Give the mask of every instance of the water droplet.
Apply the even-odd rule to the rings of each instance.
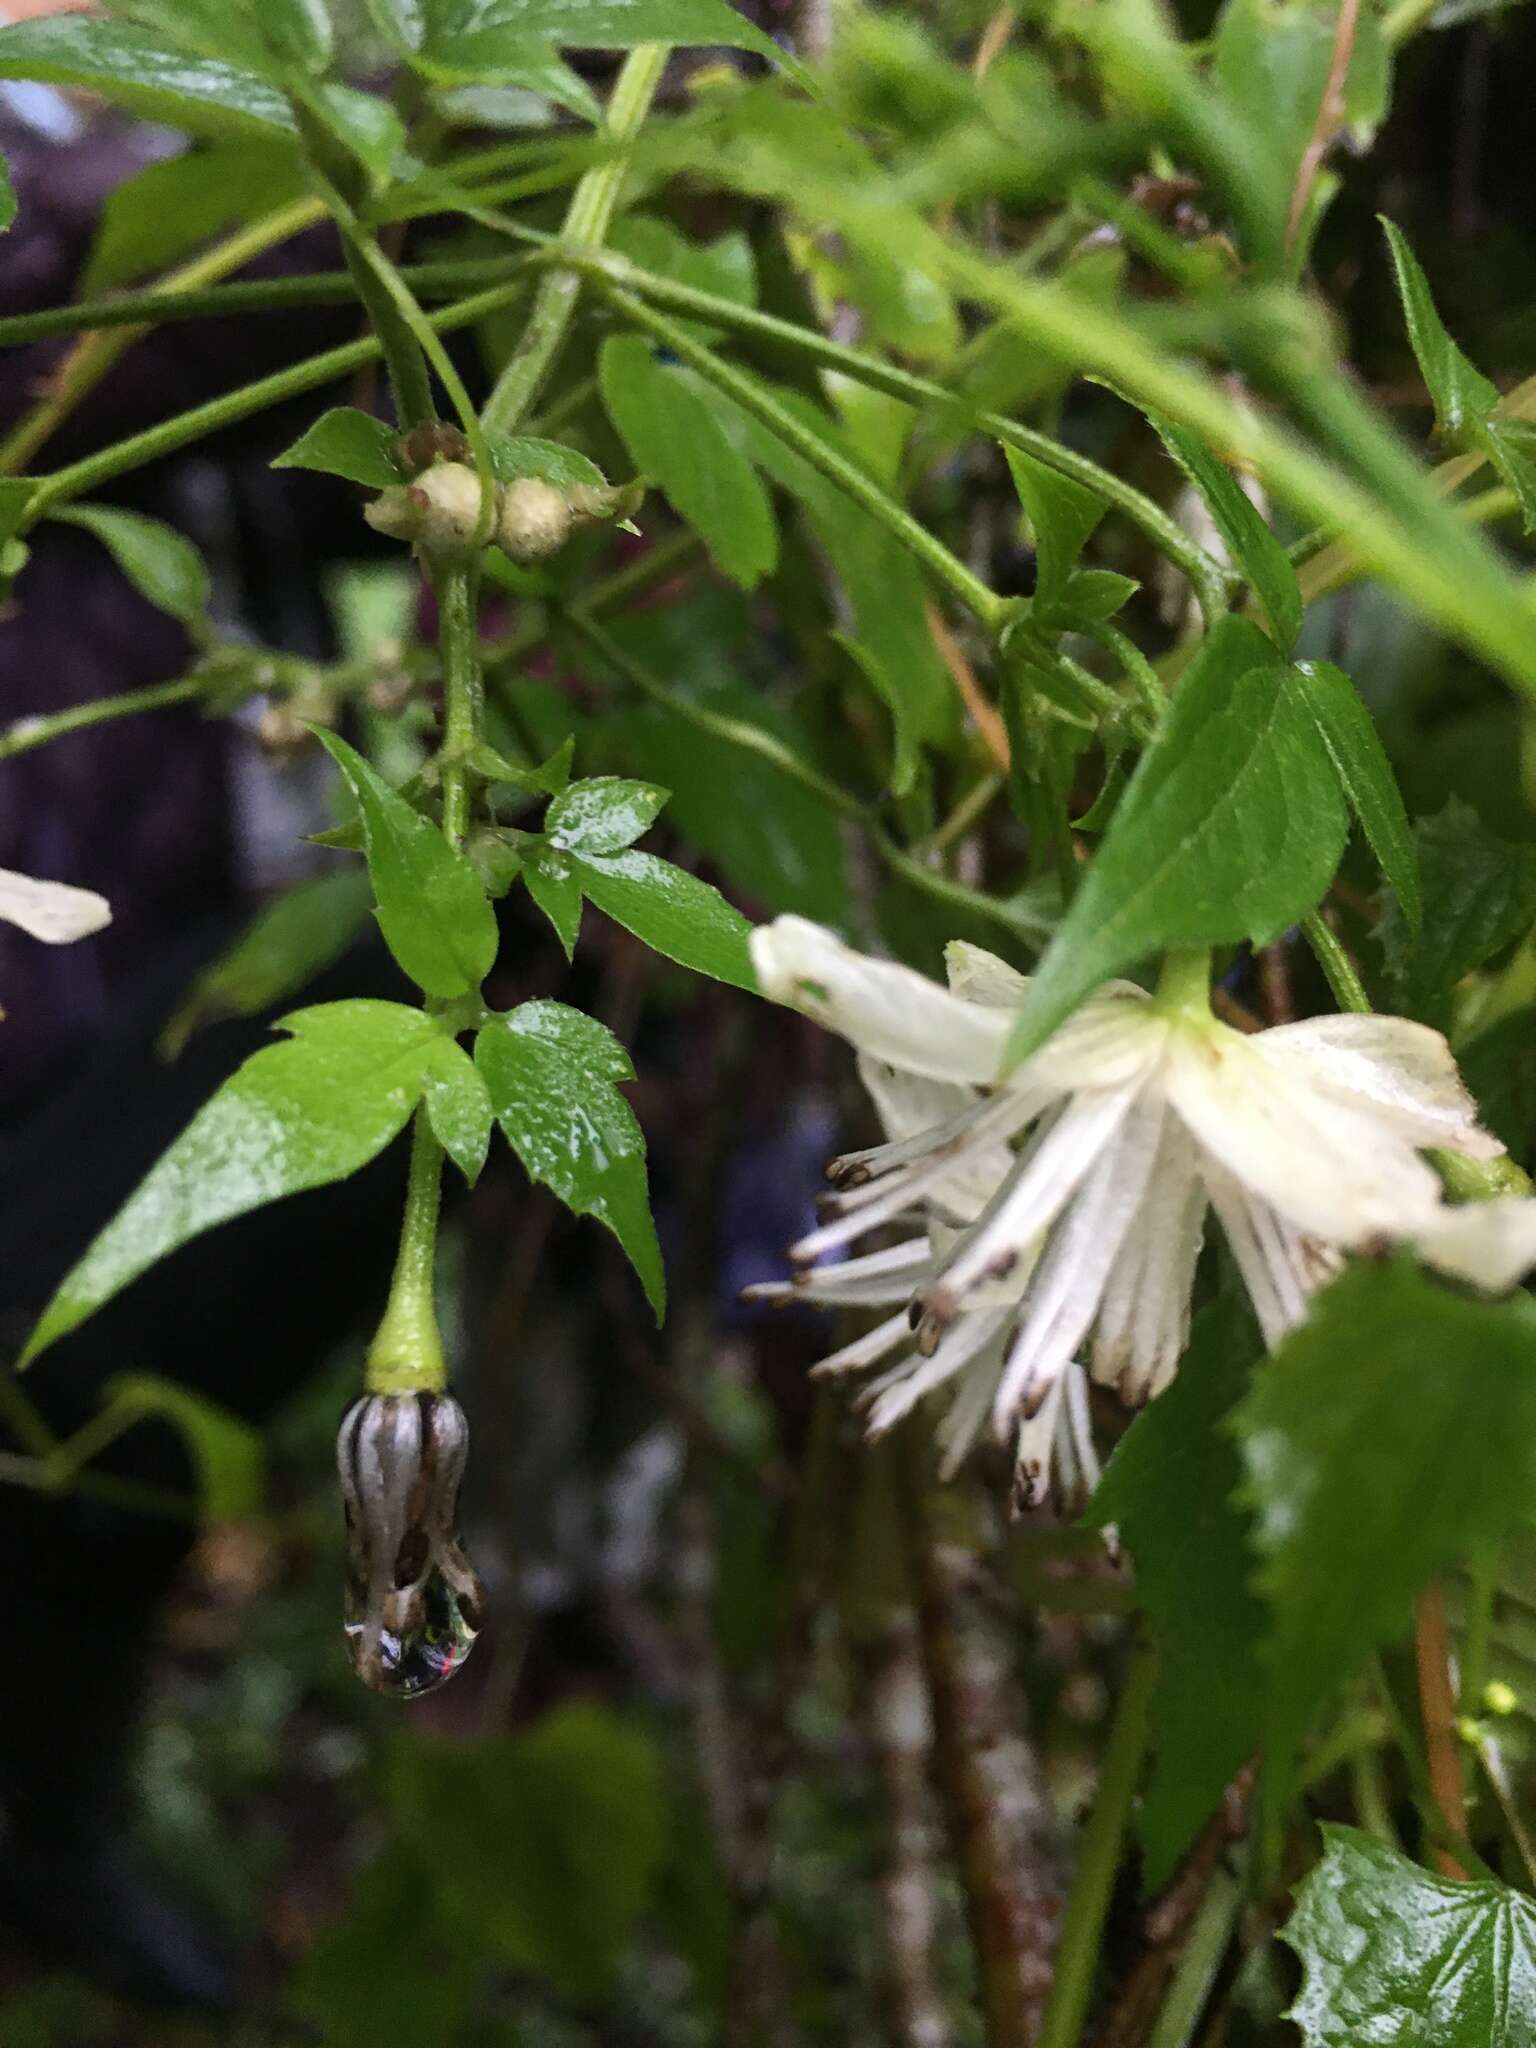
[[[435,1564],[420,1583],[387,1594],[382,1614],[370,1616],[367,1589],[349,1574],[344,1610],[344,1628],[350,1660],[359,1678],[373,1690],[398,1698],[415,1698],[445,1683],[464,1664],[476,1640],[483,1614],[480,1586],[459,1545],[453,1544],[453,1574]]]

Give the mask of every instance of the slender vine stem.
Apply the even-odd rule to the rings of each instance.
[[[469,784],[465,758],[479,735],[483,692],[478,632],[478,575],[472,566],[455,566],[438,572],[433,579],[439,614],[439,638],[443,668],[444,715],[441,751],[444,835],[456,849],[463,845],[469,822]]]
[[[0,446],[0,476],[18,473],[137,338],[137,330],[86,334],[54,375],[49,394],[18,423]],[[226,276],[255,257],[324,217],[319,202],[304,200],[280,208],[223,239],[211,249],[167,275],[159,287],[162,292],[192,291]]]
[[[627,166],[622,147],[640,131],[671,52],[666,44],[646,44],[631,50],[616,80],[606,113],[605,133],[620,153],[586,171],[576,185],[562,230],[562,241],[573,249],[590,251],[601,246],[617,207]],[[518,349],[503,370],[485,406],[483,420],[488,432],[507,433],[516,427],[538,395],[558,355],[575,312],[583,281],[579,269],[562,264],[543,277]]]
[[[1320,912],[1313,910],[1302,919],[1302,930],[1341,1010],[1358,1014],[1369,1014],[1372,1006],[1364,985],[1346,950]]]
[[[155,710],[200,696],[207,686],[203,678],[195,674],[178,680],[151,685],[71,707],[61,712],[18,719],[0,732],[0,762],[24,754],[69,734],[115,718]]]
[[[217,430],[344,377],[380,357],[380,342],[371,334],[299,362],[154,425],[40,479],[28,507],[25,523],[29,528],[51,505],[85,494],[96,487],[192,443]],[[521,278],[468,297],[425,317],[439,334],[466,327],[513,302],[524,289]]]
[[[1213,1875],[1203,1897],[1167,1995],[1146,2048],[1188,2048],[1233,1933],[1242,1904],[1244,1888],[1239,1876],[1222,1866]]]
[[[603,287],[605,297],[620,315],[658,341],[736,403],[866,511],[979,619],[989,632],[995,632],[1005,618],[1010,602],[998,596],[905,508],[895,501],[857,464],[809,428],[761,384],[720,357],[683,328],[627,290],[609,283]]]
[[[1155,1678],[1155,1660],[1150,1648],[1138,1645],[1129,1666],[1103,1760],[1095,1802],[1082,1841],[1079,1860],[1063,1918],[1051,1993],[1036,2048],[1078,2048],[1092,1993],[1105,1919],[1119,1861],[1120,1850],[1147,1743],[1149,1707]]]

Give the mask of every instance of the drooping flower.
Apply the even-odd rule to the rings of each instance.
[[[1170,1381],[1187,1340],[1191,1294],[1208,1209],[1214,1208],[1269,1344],[1304,1317],[1310,1293],[1341,1266],[1342,1254],[1406,1241],[1435,1265],[1493,1290],[1509,1286],[1536,1258],[1536,1202],[1512,1197],[1466,1209],[1449,1206],[1423,1148],[1488,1159],[1504,1149],[1481,1128],[1443,1036],[1407,1019],[1330,1015],[1245,1036],[1211,1014],[1203,959],[1172,968],[1155,997],[1130,982],[1107,983],[1031,1058],[998,1079],[1029,981],[989,954],[958,941],[947,949],[948,990],[901,965],[860,955],[822,927],[788,916],[755,932],[752,951],[760,988],[852,1042],[889,1142],[833,1161],[827,1219],[790,1249],[799,1277],[756,1293],[838,1306],[894,1305],[894,1314],[820,1364],[824,1373],[891,1363],[864,1391],[872,1433],[887,1429],[935,1388],[952,1390],[939,1441],[951,1470],[990,1417],[999,1437],[1016,1437],[1021,1498],[1037,1502],[1051,1478],[1092,1482],[1093,1454],[1078,1354],[1130,1403],[1146,1401]],[[867,1234],[915,1217],[919,1229],[899,1243],[846,1256]]]

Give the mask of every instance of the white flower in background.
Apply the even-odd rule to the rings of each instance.
[[[14,924],[33,937],[50,944],[68,943],[87,936],[110,924],[112,915],[108,901],[93,891],[0,869],[0,919]]]
[[[902,966],[860,955],[822,927],[788,916],[753,933],[753,957],[761,990],[850,1040],[891,1142],[832,1162],[828,1220],[791,1248],[798,1279],[754,1293],[839,1307],[899,1304],[895,1313],[817,1368],[832,1373],[893,1361],[864,1392],[872,1434],[891,1427],[931,1390],[950,1385],[953,1398],[938,1432],[946,1470],[953,1470],[988,1418],[1004,1440],[1016,1431],[1020,1496],[1029,1505],[1044,1497],[1052,1472],[1069,1493],[1096,1476],[1079,1352],[1087,1348],[1093,1376],[1138,1404],[1170,1381],[1187,1340],[1191,1291],[1208,1207],[1214,1207],[1269,1344],[1304,1317],[1309,1294],[1340,1266],[1342,1253],[1406,1241],[1440,1268],[1495,1290],[1536,1262],[1536,1202],[1517,1198],[1454,1209],[1419,1149],[1434,1147],[1486,1160],[1504,1148],[1480,1128],[1443,1036],[1390,1016],[1332,1015],[1245,1036],[1212,1016],[1203,958],[1172,966],[1155,998],[1129,982],[1107,983],[1028,1061],[996,1080],[1029,982],[985,951],[959,942],[948,947],[949,990]],[[916,1216],[918,1234],[855,1257],[843,1256],[867,1233]]]

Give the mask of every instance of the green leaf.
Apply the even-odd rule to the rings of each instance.
[[[1316,905],[1328,887],[1347,836],[1347,814],[1329,753],[1305,701],[1267,638],[1250,621],[1228,616],[1213,630],[1183,677],[1162,730],[1143,755],[1083,884],[1038,968],[1008,1053],[1015,1062],[1039,1046],[1094,987],[1146,955],[1175,944],[1265,943]]]
[[[1109,508],[1106,500],[1016,448],[1009,447],[1004,450],[1017,493],[1027,515],[1034,537],[1036,560],[1036,603],[1043,611],[1062,597],[1079,554]]]
[[[357,408],[343,406],[329,409],[294,443],[271,463],[272,468],[300,467],[337,475],[359,484],[384,489],[409,481],[409,475],[399,454],[397,430]]]
[[[1301,1959],[1304,1984],[1287,2016],[1302,2030],[1306,2048],[1532,2048],[1536,2041],[1536,1902],[1498,1883],[1452,1881],[1431,1874],[1364,1831],[1324,1824],[1325,1855],[1299,1889],[1295,1913],[1279,1934]]]
[[[189,625],[204,618],[212,589],[209,574],[200,552],[181,534],[160,520],[114,507],[86,504],[62,506],[50,513],[51,518],[78,526],[94,534],[108,549],[121,570],[148,601]]]
[[[1342,788],[1413,933],[1418,934],[1422,924],[1422,902],[1417,851],[1397,781],[1374,724],[1351,679],[1332,663],[1304,661],[1293,665],[1291,687],[1299,692],[1308,706],[1337,771]]]
[[[247,1422],[187,1387],[152,1374],[124,1374],[109,1380],[103,1390],[108,1414],[126,1419],[157,1415],[174,1425],[186,1440],[197,1472],[199,1510],[206,1521],[235,1520],[255,1515],[261,1506],[263,1462],[262,1438]]]
[[[162,1031],[158,1047],[165,1057],[175,1057],[196,1029],[212,1020],[256,1015],[298,990],[345,952],[365,926],[373,895],[365,871],[350,862],[334,871],[289,889],[261,910],[233,945],[202,970]]]
[[[747,48],[781,62],[784,54],[766,35],[722,0],[437,0],[427,9],[429,29],[421,51],[434,62],[467,76],[494,71],[512,46],[533,41],[580,49],[627,49],[646,42]]]
[[[750,923],[714,887],[681,868],[649,854],[630,849],[616,854],[579,856],[573,860],[576,877],[590,901],[657,952],[700,973],[755,993],[757,986],[749,953]]]
[[[1502,1537],[1528,1510],[1536,1485],[1536,1304],[1522,1294],[1497,1304],[1458,1295],[1428,1279],[1406,1261],[1355,1266],[1316,1297],[1307,1322],[1288,1336],[1235,1415],[1270,1621],[1262,1654],[1266,1672],[1266,1798],[1281,1812],[1295,1755],[1316,1713],[1375,1649],[1408,1633],[1412,1599],[1423,1585]]]
[[[15,220],[18,202],[8,164],[0,157],[0,232],[7,230]]]
[[[334,29],[324,0],[261,0],[259,20],[267,45],[280,60],[315,74],[323,72],[329,63],[334,47]]]
[[[751,465],[732,444],[713,413],[689,386],[656,360],[649,343],[638,336],[614,336],[603,344],[598,365],[604,404],[638,469],[666,494],[680,515],[697,530],[720,571],[747,590],[777,565],[777,532],[769,499]]]
[[[707,245],[690,241],[670,222],[653,215],[629,212],[613,225],[606,247],[652,273],[748,308],[758,303],[756,264],[750,240],[742,231],[730,231]],[[691,333],[710,333],[706,323],[686,322]]]
[[[1423,895],[1423,929],[1417,938],[1404,912],[1387,902],[1378,931],[1400,1006],[1439,1026],[1448,1021],[1451,995],[1457,983],[1527,933],[1536,922],[1536,847],[1500,839],[1486,831],[1472,808],[1454,797],[1439,814],[1416,823],[1415,838]]]
[[[552,844],[568,852],[584,854],[610,854],[628,847],[648,829],[668,799],[668,792],[659,786],[610,776],[583,779],[569,785],[549,804],[544,827]]]
[[[1090,1520],[1099,1529],[1115,1524],[1135,1560],[1137,1589],[1160,1653],[1152,1711],[1153,1770],[1138,1818],[1145,1890],[1160,1891],[1230,1780],[1258,1745],[1265,1681],[1255,1656],[1266,1614],[1250,1586],[1246,1518],[1233,1500],[1243,1474],[1236,1446],[1221,1425],[1246,1388],[1262,1348],[1249,1318],[1230,1297],[1201,1312],[1173,1384],[1136,1419],[1114,1453],[1093,1501]]]
[[[579,486],[604,486],[607,480],[599,466],[570,446],[536,437],[516,436],[493,439],[490,443],[491,467],[498,482],[509,483],[524,478],[536,478],[562,489]]]
[[[0,29],[0,78],[19,78],[91,89],[143,116],[198,134],[218,135],[237,130],[292,130],[292,117],[282,95],[255,76],[235,66],[190,55],[138,27],[74,14],[23,22]]]
[[[442,1032],[423,1070],[423,1099],[434,1135],[471,1185],[475,1185],[485,1161],[494,1117],[489,1094],[484,1078],[467,1052]]]
[[[375,186],[383,186],[398,169],[412,169],[410,161],[401,162],[405,139],[404,125],[390,102],[380,96],[327,80],[312,91],[312,106],[334,137],[364,166]]]
[[[1423,271],[1398,227],[1382,216],[1411,345],[1431,396],[1439,429],[1450,438],[1459,439],[1469,426],[1489,413],[1499,396],[1496,386],[1479,373],[1449,335],[1441,321]]]
[[[428,33],[430,0],[366,0],[368,14],[381,37],[402,54],[413,54],[421,48]]]
[[[573,956],[581,919],[583,901],[582,884],[576,863],[556,848],[547,848],[538,852],[533,860],[525,863],[521,871],[531,897],[553,926],[569,961]]]
[[[613,1232],[632,1262],[659,1322],[665,1306],[665,1278],[647,1194],[644,1137],[630,1107],[613,1084],[633,1078],[633,1068],[622,1046],[598,1021],[557,1002],[535,999],[487,1025],[478,1034],[474,1058],[488,1084],[497,1120],[531,1178],[545,1183],[578,1215],[593,1215]]]
[[[163,270],[216,235],[303,194],[306,182],[297,148],[272,138],[238,135],[148,166],[113,188],[99,215],[94,241],[78,287],[82,297],[104,292]]]
[[[466,1741],[403,1743],[396,1749],[389,1796],[406,1841],[431,1872],[458,1927],[487,1944],[505,1965],[536,1974],[567,1999],[594,2000],[607,1989],[639,1916],[653,1901],[667,1839],[668,1796],[662,1760],[648,1735],[596,1702],[576,1702],[558,1707],[527,1731]]]
[[[1516,497],[1526,534],[1536,531],[1536,435],[1532,422],[1520,419],[1504,420],[1491,416],[1474,422],[1468,438],[1483,448],[1497,473]]]
[[[394,1003],[355,999],[302,1010],[281,1021],[289,1040],[254,1053],[214,1095],[162,1157],[61,1283],[21,1354],[23,1365],[88,1317],[152,1264],[213,1227],[290,1194],[346,1178],[373,1159],[405,1125],[443,1032],[423,1012]]]
[[[37,480],[29,478],[0,478],[0,545],[11,542],[27,513],[37,488]]]
[[[472,866],[448,844],[439,827],[388,786],[356,751],[334,734],[320,729],[316,733],[342,771],[358,804],[366,855],[384,937],[400,966],[429,995],[445,999],[477,988],[495,959],[498,941],[495,916]]]
[[[1265,613],[1273,639],[1282,651],[1289,651],[1299,634],[1304,608],[1295,571],[1283,547],[1231,472],[1191,430],[1154,416],[1152,423],[1177,464],[1198,490],[1232,558],[1250,584]]]

